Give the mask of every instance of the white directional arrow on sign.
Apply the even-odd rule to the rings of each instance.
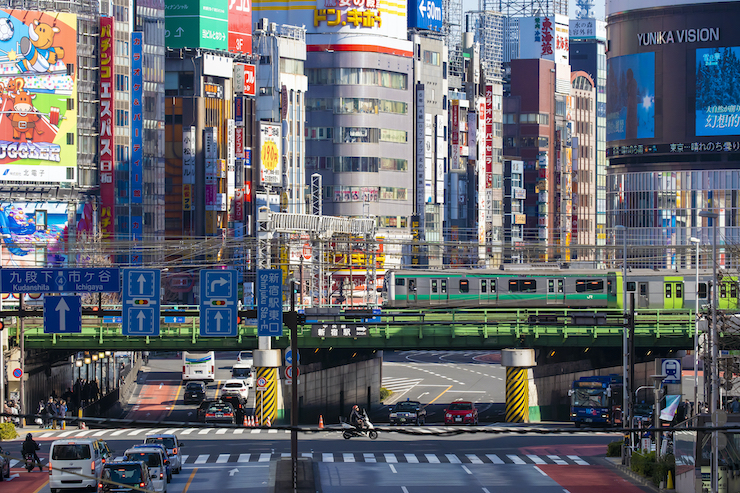
[[[55,309],[58,313],[59,319],[59,329],[62,333],[66,330],[66,312],[70,309],[62,296],[60,300]]]
[[[176,30],[176,34],[175,37],[181,37],[184,30],[182,27],[178,27]]]
[[[424,1],[420,2],[420,3],[418,8],[421,14],[422,19],[424,17],[425,17],[426,8],[425,3]]]
[[[142,273],[137,280],[139,284],[139,293],[144,293],[144,285],[146,281],[146,278]]]
[[[140,332],[144,332],[144,320],[146,319],[146,315],[142,312],[144,311],[139,311],[139,313],[136,318],[138,319],[139,323],[139,330]]]
[[[221,320],[223,319],[223,316],[219,310],[219,312],[218,311],[214,317],[214,318],[216,321],[216,328],[217,332],[221,330],[220,328],[221,324]]]
[[[211,286],[210,291],[214,291],[216,285],[222,286],[228,283],[228,280],[224,278],[220,278],[211,282]]]

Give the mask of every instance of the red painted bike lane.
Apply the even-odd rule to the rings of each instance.
[[[158,380],[154,379],[148,381],[142,388],[137,398],[137,402],[129,413],[128,418],[137,420],[158,421],[166,418],[176,403],[179,396],[181,385],[181,381],[169,380]]]
[[[570,493],[644,493],[645,490],[621,477],[610,468],[603,466],[573,466],[551,465],[537,465],[540,470]]]

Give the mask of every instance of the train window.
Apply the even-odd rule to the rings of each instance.
[[[509,283],[509,292],[518,292],[519,290],[519,285],[518,281],[514,280],[510,280]]]
[[[431,284],[432,293],[437,293],[438,288],[437,281],[438,280],[433,280],[432,279]]]
[[[398,286],[405,286],[405,278],[396,277],[395,280],[395,285]]]
[[[495,293],[496,291],[496,281],[495,279],[491,279],[490,282],[490,291],[491,293]]]
[[[459,291],[462,293],[468,293],[469,291],[469,284],[468,280],[460,280],[459,283]]]
[[[698,290],[698,297],[703,299],[706,298],[708,293],[707,283],[699,283]]]
[[[647,296],[647,283],[640,283],[640,296]]]
[[[447,280],[441,280],[441,292],[442,294],[446,294],[447,292]]]
[[[665,286],[665,298],[668,299],[672,298],[672,285],[668,283],[666,283]]]
[[[720,286],[720,297],[722,298],[726,298],[727,296],[727,285],[724,283],[723,282]]]
[[[408,284],[408,291],[411,292],[415,292],[416,290],[416,280],[414,279],[409,279]]]
[[[521,280],[519,281],[520,285],[520,291],[523,292],[536,292],[536,281],[532,279],[527,279],[525,280]]]
[[[608,280],[607,283],[607,292],[610,294],[615,294],[614,287],[612,281],[613,280]]]
[[[682,290],[683,286],[683,284],[679,283],[677,284],[676,285],[675,294],[676,298],[681,299],[683,298]]]
[[[632,291],[632,292],[636,291],[636,283],[634,282],[628,282],[626,283],[627,287],[627,291]]]
[[[483,279],[483,280],[480,281],[480,286],[481,293],[486,293],[487,291],[487,281]]]
[[[593,280],[588,282],[587,287],[587,291],[594,291],[603,292],[604,286],[604,284],[603,280]]]
[[[733,283],[731,285],[730,283],[731,292],[730,297],[733,298],[737,298],[737,293],[738,289],[737,284]]]
[[[576,292],[581,293],[581,292],[585,292],[586,288],[586,281],[584,280],[576,280]]]
[[[551,279],[549,279],[548,282],[548,293],[554,293],[555,289],[554,285],[555,281]]]

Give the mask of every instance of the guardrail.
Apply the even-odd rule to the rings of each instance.
[[[623,313],[617,309],[589,310],[517,309],[463,309],[457,310],[427,309],[423,310],[393,310],[362,318],[355,313],[332,315],[307,315],[308,321],[297,329],[301,347],[322,348],[341,347],[385,349],[464,348],[499,348],[515,346],[538,347],[622,347]],[[42,314],[27,315],[24,321],[24,340],[26,349],[92,350],[98,348],[126,350],[242,349],[257,348],[257,329],[255,325],[239,324],[236,337],[226,338],[203,337],[199,336],[199,320],[194,311],[182,312],[186,323],[160,323],[160,336],[141,337],[121,335],[121,323],[103,323],[99,312],[95,316],[83,315],[82,332],[74,334],[44,334]],[[634,327],[635,345],[641,347],[693,348],[694,310],[638,310],[635,315]],[[283,337],[273,337],[273,348],[283,348],[289,345],[288,329]],[[19,330],[17,325],[8,329],[12,343],[18,344]],[[241,316],[253,315],[253,311],[240,311]]]

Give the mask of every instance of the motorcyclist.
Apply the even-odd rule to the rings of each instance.
[[[352,425],[358,430],[356,431],[361,431],[364,426],[363,417],[357,404],[355,404],[352,409],[349,420]]]
[[[44,471],[42,466],[39,458],[36,452],[38,450],[40,450],[40,446],[33,439],[33,435],[30,433],[28,433],[24,442],[22,446],[22,455],[26,458],[30,457],[30,458],[34,459],[34,463],[38,465],[40,471]]]

